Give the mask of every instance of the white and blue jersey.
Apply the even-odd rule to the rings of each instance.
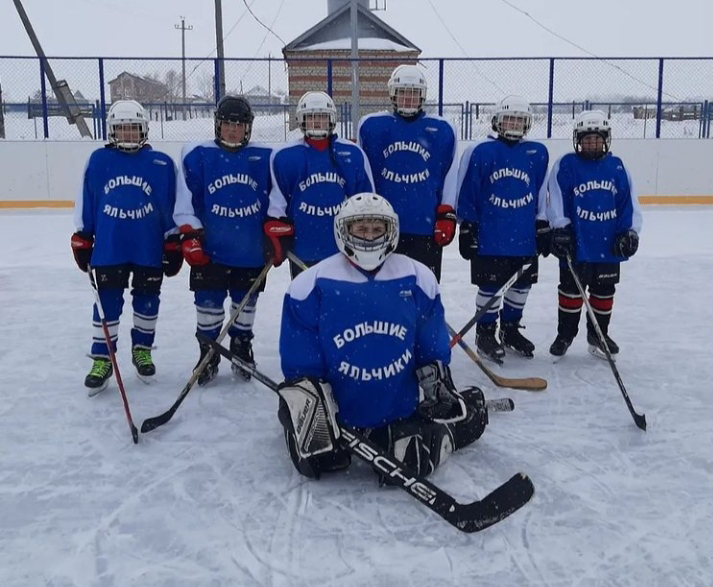
[[[263,225],[267,215],[269,193],[272,186],[269,166],[272,149],[264,145],[251,143],[235,151],[224,150],[214,140],[184,146],[178,176],[177,199],[174,217],[176,225],[181,226],[187,224],[194,228],[204,228],[203,248],[214,262],[233,267],[252,268],[264,266],[265,261],[263,247]]]
[[[275,218],[287,217],[295,227],[294,253],[305,262],[320,261],[338,251],[334,235],[334,217],[346,199],[358,193],[373,191],[373,182],[369,164],[363,151],[355,144],[338,138],[334,134],[329,147],[323,150],[311,146],[303,139],[288,144],[273,153],[271,166],[273,184],[268,215]]]
[[[552,228],[559,228],[572,224],[576,240],[576,260],[581,262],[610,263],[622,262],[622,257],[614,255],[613,250],[616,236],[631,229],[640,234],[642,223],[642,215],[629,173],[620,158],[610,153],[597,160],[591,160],[570,152],[555,162],[548,181],[549,199],[547,214]]]
[[[176,166],[169,156],[145,146],[136,153],[127,153],[112,147],[105,147],[92,152],[85,167],[82,191],[75,203],[74,220],[77,231],[93,234],[95,239],[91,262],[92,266],[99,267],[126,264],[158,268],[162,267],[162,262],[165,237],[175,229],[172,214],[176,196]]]
[[[391,254],[375,275],[366,274],[354,266],[340,252],[297,276],[290,286],[284,300],[280,338],[281,368],[286,379],[314,376],[327,380],[332,386],[341,419],[345,424],[360,427],[379,427],[413,414],[419,402],[419,387],[415,370],[434,360],[450,363],[450,348],[438,283],[428,267],[401,254]]]
[[[467,221],[478,226],[479,234],[479,255],[490,256],[532,256],[536,254],[535,220],[546,218],[546,179],[549,157],[546,147],[541,143],[530,141],[510,142],[491,137],[466,149],[461,159],[458,180],[457,216],[460,221]]]
[[[423,113],[413,118],[405,118],[394,113],[383,112],[365,116],[361,121],[358,132],[359,144],[365,152],[374,174],[375,191],[390,202],[399,217],[400,231],[405,234],[422,235],[434,235],[437,208],[441,204],[455,207],[458,166],[456,155],[457,143],[455,130],[451,123],[441,117]]]

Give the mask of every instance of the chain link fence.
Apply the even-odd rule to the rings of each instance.
[[[465,59],[465,58],[419,59],[429,85],[427,111],[442,115],[453,123],[461,140],[475,140],[489,134],[493,106],[507,94],[521,94],[531,102],[534,118],[531,139],[570,138],[573,118],[583,109],[602,109],[609,115],[616,138],[710,138],[713,113],[713,58],[612,59],[578,58]],[[11,140],[72,140],[81,138],[78,120],[81,116],[92,139],[106,139],[105,115],[109,106],[115,99],[130,98],[142,103],[151,117],[151,140],[199,140],[213,136],[212,111],[221,93],[218,59],[166,58],[98,58],[52,57],[43,62],[35,57],[0,57],[0,138]],[[304,59],[226,59],[223,63],[225,93],[246,95],[256,112],[253,140],[278,143],[300,136],[294,122],[294,106],[305,87],[330,93],[338,106],[338,134],[352,139],[353,117],[351,98],[352,61],[345,57]],[[386,86],[389,71],[399,59],[397,55],[382,59],[369,58],[359,62],[359,115],[390,108]],[[47,79],[50,68],[60,87],[57,95]]]

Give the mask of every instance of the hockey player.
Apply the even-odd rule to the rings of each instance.
[[[611,130],[606,114],[600,111],[584,111],[575,118],[573,134],[574,152],[565,155],[555,162],[549,178],[549,203],[547,211],[553,229],[552,252],[563,260],[568,253],[574,262],[574,268],[584,287],[588,287],[590,303],[611,354],[616,355],[620,349],[608,333],[616,286],[620,277],[620,263],[637,253],[642,221],[642,215],[629,173],[621,159],[610,152]],[[583,301],[566,262],[562,260],[560,266],[558,334],[549,351],[556,357],[563,356],[577,335]],[[594,327],[587,316],[587,340],[592,353],[601,357],[605,356]]]
[[[264,228],[268,248],[278,266],[284,260],[287,250],[291,249],[306,265],[311,265],[337,252],[337,247],[333,237],[333,220],[345,199],[357,193],[374,190],[371,171],[365,155],[357,145],[339,138],[334,132],[336,124],[336,107],[331,97],[322,92],[307,92],[300,98],[296,110],[296,117],[304,138],[288,144],[273,153],[271,165],[273,182],[267,221]],[[301,270],[291,263],[292,276],[297,275]]]
[[[442,249],[453,240],[456,229],[455,200],[458,168],[456,154],[457,143],[455,130],[451,123],[439,116],[426,114],[423,109],[426,100],[427,82],[420,68],[414,65],[400,65],[393,72],[388,82],[388,91],[394,112],[384,112],[367,115],[360,122],[358,139],[368,158],[374,175],[375,191],[391,203],[399,217],[401,232],[397,251],[420,261],[430,268],[440,282]]]
[[[349,198],[336,216],[333,227],[339,252],[314,266],[294,279],[284,299],[280,340],[281,363],[285,381],[279,388],[280,399],[279,418],[283,425],[289,454],[297,470],[306,477],[319,478],[321,473],[343,469],[350,465],[350,455],[338,447],[339,422],[367,432],[368,436],[420,474],[430,474],[448,454],[480,438],[488,421],[482,392],[474,387],[459,394],[452,381],[449,368],[450,349],[438,284],[433,274],[423,264],[394,252],[399,238],[399,219],[387,200],[373,193],[362,193]],[[419,403],[419,384],[425,397]]]
[[[479,309],[485,306],[502,285],[526,263],[534,258],[535,268],[517,281],[505,294],[502,310],[499,299],[478,323],[476,329],[477,351],[486,358],[501,364],[507,347],[527,358],[532,358],[535,349],[534,344],[520,333],[523,310],[532,284],[537,282],[537,254],[548,255],[550,230],[546,217],[546,176],[549,159],[546,147],[538,142],[524,140],[532,125],[532,116],[528,102],[520,96],[508,96],[499,103],[492,119],[492,128],[495,135],[466,149],[461,160],[459,172],[457,214],[460,222],[459,249],[461,256],[471,262],[471,282],[479,287],[475,305]],[[500,315],[500,339],[497,333],[498,311]]]
[[[169,156],[148,146],[148,119],[143,107],[134,100],[119,100],[111,105],[107,118],[108,145],[92,153],[85,167],[82,192],[76,199],[74,217],[76,230],[70,241],[75,260],[80,269],[86,272],[89,266],[95,271],[97,286],[114,351],[117,345],[119,324],[124,302],[124,291],[128,286],[131,273],[133,320],[131,333],[132,361],[140,378],[146,382],[155,375],[156,370],[151,354],[159,308],[159,297],[163,277],[177,274],[182,264],[177,232],[171,216],[175,201],[176,167]],[[95,303],[93,311],[94,342],[91,347],[92,368],[84,380],[91,396],[104,389],[113,373],[109,352]]]
[[[227,95],[219,101],[214,114],[214,140],[186,145],[183,149],[179,171],[177,197],[174,219],[181,232],[183,254],[191,267],[190,284],[197,312],[197,332],[216,340],[225,319],[224,301],[230,295],[233,310],[238,306],[265,264],[262,227],[266,217],[271,182],[269,166],[271,151],[268,147],[250,142],[254,116],[251,106],[244,97]],[[254,364],[252,345],[255,311],[258,293],[248,303],[228,331],[231,351],[248,363]],[[220,357],[215,353],[197,380],[199,385],[207,385],[217,374]],[[233,366],[233,374],[245,380],[250,380],[250,374]],[[207,345],[199,342],[200,362],[210,349]]]

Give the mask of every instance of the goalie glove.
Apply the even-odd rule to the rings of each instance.
[[[286,429],[293,437],[296,452],[300,459],[308,459],[317,455],[335,451],[340,434],[340,429],[336,418],[338,407],[333,397],[331,385],[324,381],[309,376],[295,381],[282,383],[278,388],[278,393],[282,399],[287,410],[289,417],[281,420]]]
[[[439,423],[448,424],[458,422],[465,419],[467,415],[466,405],[462,397],[453,384],[449,367],[438,359],[420,368],[416,372],[420,385],[425,397],[418,407],[419,414],[426,419]]]

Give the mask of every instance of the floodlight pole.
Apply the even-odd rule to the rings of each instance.
[[[217,83],[219,91],[220,97],[223,97],[226,93],[224,59],[223,27],[222,20],[222,4],[221,0],[215,0],[215,14],[216,36],[216,49],[218,64],[218,78]],[[216,103],[218,101],[219,97],[215,96]]]
[[[357,134],[360,115],[359,100],[359,88],[358,33],[358,0],[351,0],[350,12],[351,28],[351,54],[352,76],[351,108],[352,124],[352,139],[357,140]]]
[[[174,25],[175,29],[181,30],[182,64],[182,104],[183,120],[187,120],[186,105],[186,69],[185,46],[185,32],[193,29],[192,25],[186,26],[184,17],[181,17],[181,25]]]

